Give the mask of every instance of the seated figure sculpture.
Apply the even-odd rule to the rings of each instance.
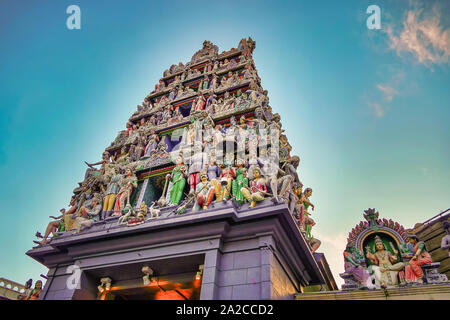
[[[360,284],[360,288],[372,288],[374,287],[371,281],[370,273],[364,267],[364,258],[357,250],[354,245],[349,243],[346,248],[346,251],[344,251],[344,258],[345,262],[344,264],[345,272],[352,274],[355,280]]]
[[[202,171],[200,174],[200,183],[197,184],[195,192],[196,196],[195,203],[192,210],[194,212],[198,211],[201,209],[207,209],[211,202],[213,198],[215,191],[214,187],[211,181],[208,180],[208,175],[206,171]]]
[[[85,206],[81,207],[79,214],[75,217],[74,228],[76,229],[76,233],[79,233],[85,229],[91,227],[94,221],[98,219],[101,209],[101,201],[95,197],[91,201],[90,206]]]
[[[42,236],[40,232],[36,232],[36,237],[41,238],[43,239],[40,241],[32,241],[35,243],[41,245],[49,243],[52,239],[53,238],[48,238],[50,234],[51,233],[53,237],[55,236],[56,232],[60,232],[65,231],[65,221],[64,216],[66,215],[66,211],[64,208],[60,209],[61,215],[57,217],[52,216],[48,216],[51,218],[56,220],[57,221],[52,221],[48,223],[44,236]]]
[[[413,247],[413,255],[405,267],[405,278],[407,283],[414,283],[423,284],[423,271],[421,266],[431,263],[432,261],[431,255],[429,254],[427,250],[424,242],[419,240],[419,238],[413,233],[409,232],[406,236],[407,240]]]
[[[266,179],[261,175],[261,169],[257,166],[252,166],[254,167],[249,169],[252,175],[251,180],[250,187],[242,187],[241,191],[244,196],[250,203],[249,208],[252,208],[256,206],[257,202],[261,202],[264,198],[267,193]]]
[[[369,268],[369,272],[374,274],[376,282],[376,286],[386,287],[390,287],[394,286],[398,284],[398,275],[400,278],[400,282],[404,282],[403,275],[401,272],[399,275],[399,271],[402,271],[405,265],[403,262],[397,262],[398,256],[398,252],[391,243],[391,247],[394,249],[394,254],[387,250],[384,243],[378,235],[376,234],[374,244],[375,242],[375,253],[372,253],[369,247],[370,246],[366,246],[366,255],[369,259],[372,264]]]

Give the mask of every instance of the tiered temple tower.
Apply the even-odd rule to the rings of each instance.
[[[84,179],[74,191],[70,209],[49,225],[42,241],[27,254],[49,268],[48,280],[39,299],[291,299],[304,288],[319,285],[335,291],[336,286],[323,254],[313,253],[321,243],[310,234],[314,223],[307,210],[313,206],[309,200],[312,190],[304,187],[296,171],[300,158],[290,154],[291,146],[283,133],[280,115],[272,113],[267,92],[262,89],[252,55],[256,43],[250,38],[241,40],[238,47],[219,54],[217,46],[207,40],[187,64],[172,65],[126,124],[126,130],[121,131],[104,153],[101,161],[89,164]]]

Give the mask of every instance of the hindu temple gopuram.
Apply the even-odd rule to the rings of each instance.
[[[36,246],[26,254],[49,268],[48,279],[40,295],[40,299],[289,299],[306,288],[319,285],[329,290],[338,290],[323,254],[316,252],[321,242],[313,237],[314,221],[311,217],[314,207],[311,188],[304,186],[297,172],[301,159],[291,153],[291,147],[282,127],[281,115],[272,112],[267,91],[262,88],[253,58],[255,43],[251,38],[240,40],[238,47],[221,53],[213,43],[205,41],[189,62],[175,64],[163,72],[163,76],[128,120],[113,142],[103,152],[100,161],[88,161],[84,180],[74,189],[69,208],[61,210],[43,233],[37,232]]]

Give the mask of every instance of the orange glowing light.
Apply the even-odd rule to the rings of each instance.
[[[201,276],[200,275],[196,275],[195,280],[200,280],[201,278]]]

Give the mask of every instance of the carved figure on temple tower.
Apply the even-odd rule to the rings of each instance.
[[[135,217],[135,213],[131,205],[132,204],[127,203],[125,207],[122,209],[121,214],[122,214],[118,220],[118,224],[126,224],[134,215]]]
[[[169,95],[169,99],[172,101],[176,99],[177,97],[177,89],[175,87],[170,91]]]
[[[202,171],[200,174],[200,182],[196,186],[195,192],[196,196],[196,200],[192,210],[194,212],[198,211],[201,209],[207,209],[213,198],[215,191],[214,187],[211,181],[208,180],[208,175],[206,171]]]
[[[204,91],[208,89],[209,87],[209,80],[208,76],[205,75],[203,80],[201,82],[199,86],[199,91]]]
[[[198,142],[194,144],[194,146],[193,153],[190,158],[189,165],[189,177],[190,193],[193,193],[196,189],[197,184],[200,182],[200,173],[203,169],[203,165],[207,163],[206,159],[206,155],[202,152],[202,143]]]
[[[365,263],[364,256],[360,253],[358,251],[353,244],[348,244],[344,253],[344,259],[345,263],[344,264],[345,272],[352,274],[355,280],[359,282],[361,288],[367,287],[372,288],[373,286],[371,280],[370,274],[365,267]]]
[[[205,99],[200,91],[199,93],[198,91],[198,96],[196,101],[195,102],[193,106],[193,110],[196,111],[202,111],[204,107],[205,103]]]
[[[37,241],[33,240],[34,243],[41,245],[49,243],[52,239],[52,238],[48,239],[48,237],[51,233],[53,237],[55,236],[56,232],[60,232],[65,231],[65,219],[66,211],[63,207],[61,210],[60,208],[61,215],[57,217],[52,216],[48,216],[51,218],[56,220],[58,221],[52,221],[48,223],[44,236],[42,236],[40,232],[36,232],[36,237],[41,238],[43,239],[41,241]]]
[[[125,171],[125,175],[120,178],[118,185],[120,188],[116,198],[114,209],[116,215],[122,211],[126,204],[130,203],[130,199],[133,189],[137,188],[137,179],[129,167]]]
[[[375,253],[372,253],[368,245],[366,248],[366,255],[369,259],[372,264],[369,268],[369,272],[373,273],[377,282],[383,287],[393,286],[398,284],[398,276],[399,272],[403,269],[405,264],[402,262],[397,262],[398,257],[397,256],[398,253],[393,245],[391,245],[392,249],[394,250],[394,254],[387,250],[381,238],[377,235],[375,238]],[[403,278],[399,280],[404,281]]]
[[[128,149],[129,151],[129,146],[123,146],[121,149],[120,153],[118,152],[116,153],[115,160],[116,163],[129,163],[129,154]]]
[[[148,156],[152,154],[152,153],[156,148],[159,142],[159,137],[155,132],[154,130],[151,130],[151,132],[148,138],[148,143],[145,149],[145,154],[143,155]]]
[[[172,186],[169,193],[170,195],[170,199],[169,204],[174,204],[178,205],[182,198],[184,189],[186,182],[187,169],[183,162],[182,157],[179,156],[176,161],[176,165],[172,171],[172,172],[168,177],[172,181]]]
[[[243,204],[245,200],[244,194],[241,192],[242,188],[248,187],[249,182],[248,179],[247,170],[244,166],[244,161],[241,159],[237,159],[236,162],[236,167],[235,171],[236,177],[232,182],[232,192],[233,196],[238,203]]]
[[[222,186],[222,193],[221,200],[225,199],[226,200],[227,200],[231,193],[232,182],[234,178],[235,179],[236,175],[232,167],[230,166],[226,166],[225,164],[221,163],[219,166],[221,170],[220,177],[220,182]]]
[[[139,208],[138,213],[137,211],[136,217],[139,219],[145,220],[146,217],[148,212],[148,208],[145,202],[143,201],[142,201]],[[152,207],[154,204],[153,202]]]
[[[309,214],[308,209],[311,205],[311,209],[314,210],[314,205],[310,202],[309,198],[312,194],[312,189],[310,188],[306,188],[302,195],[300,200],[303,205],[304,211],[304,220],[306,237],[312,237],[311,232],[312,228],[315,224],[314,220],[309,217],[310,213]]]
[[[36,281],[34,289],[31,290],[28,295],[25,299],[26,300],[39,300],[39,297],[42,291],[42,282],[43,281],[40,280]]]
[[[252,175],[252,179],[250,183],[250,188],[245,186],[240,190],[244,196],[250,203],[249,208],[255,207],[257,203],[263,201],[264,197],[267,193],[266,179],[261,175],[261,170],[258,166],[254,166],[250,168]]]
[[[215,108],[214,108],[217,104],[217,96],[214,94],[210,95],[206,101],[206,110],[211,114],[215,112]]]
[[[233,94],[231,94],[227,91],[228,92],[225,92],[223,99],[223,103],[221,111],[225,111],[232,110],[235,104],[235,98]]]
[[[214,92],[218,87],[219,85],[217,75],[215,74],[213,74],[210,87]]]
[[[82,206],[78,214],[75,218],[75,221],[72,227],[76,229],[76,233],[79,233],[86,228],[91,227],[94,221],[99,219],[101,208],[101,201],[94,196],[91,203],[87,206]]]
[[[424,242],[419,240],[419,239],[414,233],[408,232],[406,236],[407,240],[413,247],[413,255],[405,267],[405,278],[407,283],[413,283],[415,282],[421,284],[423,283],[423,271],[421,267],[425,264],[428,264],[432,262],[431,256],[428,252]]]
[[[111,215],[115,202],[116,196],[119,191],[120,186],[119,183],[120,179],[121,181],[122,175],[116,170],[119,170],[115,168],[117,167],[111,166],[109,178],[109,181],[105,194],[103,209],[105,216],[105,217],[109,217]]]

